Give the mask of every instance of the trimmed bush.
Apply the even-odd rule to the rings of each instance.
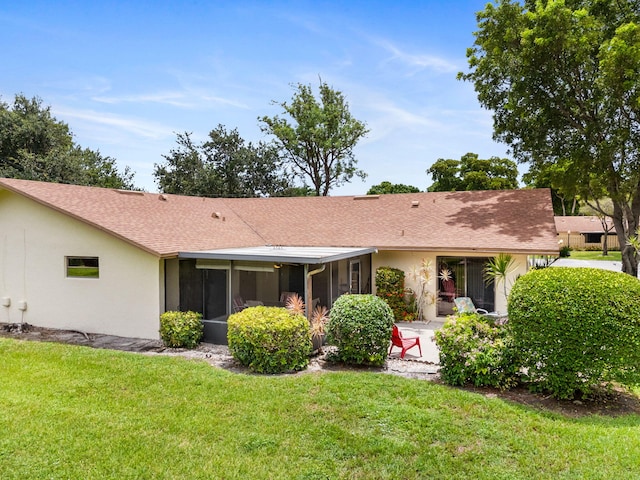
[[[327,333],[327,341],[337,347],[336,360],[351,364],[364,364],[378,366],[383,365],[386,359],[394,321],[393,313],[387,303],[377,296],[367,294],[363,295],[342,295],[335,302],[330,313],[330,318],[326,329]]]
[[[167,311],[160,316],[160,336],[165,346],[173,348],[195,348],[202,339],[203,333],[202,314],[191,311],[184,312],[174,311]]]
[[[443,381],[451,385],[460,386],[469,384],[507,389],[518,384],[520,367],[516,351],[513,347],[513,340],[507,325],[497,325],[492,320],[477,314],[464,314],[455,316],[449,316],[443,327],[435,332],[435,338],[439,351],[441,369],[440,374]]]
[[[404,300],[405,296],[405,274],[402,270],[390,267],[379,267],[376,271],[375,284],[376,282],[376,295],[384,300],[388,304],[392,311],[396,322],[403,321],[407,315],[407,306]]]
[[[309,321],[303,315],[290,312],[284,308],[276,307],[257,306],[244,309],[240,312],[233,314],[228,318],[228,344],[230,352],[235,359],[255,372],[262,373],[280,373],[304,369],[308,364],[312,347]]]
[[[509,299],[509,322],[514,338],[514,344],[519,350],[530,381],[535,389],[549,392],[556,398],[569,399],[578,394],[588,396],[596,386],[617,382],[629,386],[640,385],[640,281],[626,274],[598,269],[553,267],[529,272],[517,280],[511,291]]]

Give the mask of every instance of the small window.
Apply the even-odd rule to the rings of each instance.
[[[602,240],[602,233],[584,233],[585,241],[587,243],[600,243]]]
[[[70,257],[66,257],[66,276],[75,278],[79,277],[86,278],[99,278],[99,257]]]

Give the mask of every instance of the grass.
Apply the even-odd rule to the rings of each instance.
[[[601,251],[583,251],[571,250],[569,258],[579,260],[596,260],[617,261],[621,261],[621,251],[614,251],[610,250],[607,256],[603,256]]]
[[[507,479],[545,478],[566,479],[640,478],[640,416],[631,415],[614,418],[593,416],[574,419],[427,382],[374,373],[356,372],[315,373],[279,376],[259,376],[235,374],[186,359],[134,354],[56,344],[0,339],[0,478],[5,479],[146,479],[407,479],[442,478]]]

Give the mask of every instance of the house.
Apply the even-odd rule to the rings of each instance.
[[[425,287],[432,301],[424,308],[427,320],[451,313],[451,298],[437,295],[443,288],[442,273],[454,283],[456,295],[471,296],[479,307],[505,311],[506,303],[502,289],[482,280],[486,260],[500,252],[512,253],[517,266],[513,276],[526,272],[528,255],[558,255],[558,246],[549,190],[451,192],[361,196],[229,199],[157,194],[0,178],[0,323],[24,321],[39,326],[142,338],[158,338],[159,315],[166,310],[194,310],[203,313],[207,341],[226,342],[226,320],[236,304],[280,305],[284,297],[294,291],[311,303],[330,306],[340,294],[375,292],[375,270],[381,266],[393,266],[407,272],[407,286],[417,290],[419,281],[411,273],[426,265],[430,281]]]
[[[596,216],[556,216],[554,219],[559,238],[562,241],[561,246],[567,246],[573,249],[579,250],[594,249],[600,250],[603,246],[603,239],[605,232],[603,224],[600,218]],[[620,247],[615,228],[611,219],[606,217],[604,221],[608,231],[607,240],[607,247],[611,250],[619,250]]]

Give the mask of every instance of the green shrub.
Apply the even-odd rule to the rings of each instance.
[[[247,308],[228,317],[228,346],[233,357],[243,365],[258,373],[279,373],[300,370],[307,366],[312,347],[309,321],[301,314],[290,312],[284,308],[276,307],[258,306]]]
[[[172,311],[167,311],[160,316],[160,336],[165,346],[175,348],[195,348],[199,343],[203,335],[202,314],[191,311],[186,312]]]
[[[406,320],[408,312],[407,305],[404,300],[405,296],[405,274],[402,270],[390,267],[379,267],[376,271],[375,284],[376,282],[376,295],[384,300],[388,304],[391,309],[396,322]]]
[[[346,363],[355,364],[382,365],[386,359],[394,321],[393,313],[385,301],[376,296],[368,294],[364,295],[343,295],[338,298],[331,309],[329,322],[326,329],[328,342],[338,347],[336,355],[337,360]]]
[[[566,246],[562,246],[559,250],[559,256],[562,258],[570,257],[571,247],[564,245]]]
[[[449,316],[443,327],[435,332],[435,338],[439,351],[441,369],[440,374],[443,381],[451,385],[461,386],[467,384],[472,384],[476,386],[487,386],[505,389],[512,387],[518,383],[520,367],[508,326],[496,325],[492,320],[477,314],[464,314],[455,316]]]
[[[629,386],[640,385],[640,281],[626,274],[598,269],[554,267],[530,272],[518,279],[512,288],[509,299],[509,322],[514,338],[514,343],[522,356],[523,366],[527,368],[529,380],[535,389],[548,391],[557,398],[573,398],[576,394],[589,395],[596,386],[617,382]]]

